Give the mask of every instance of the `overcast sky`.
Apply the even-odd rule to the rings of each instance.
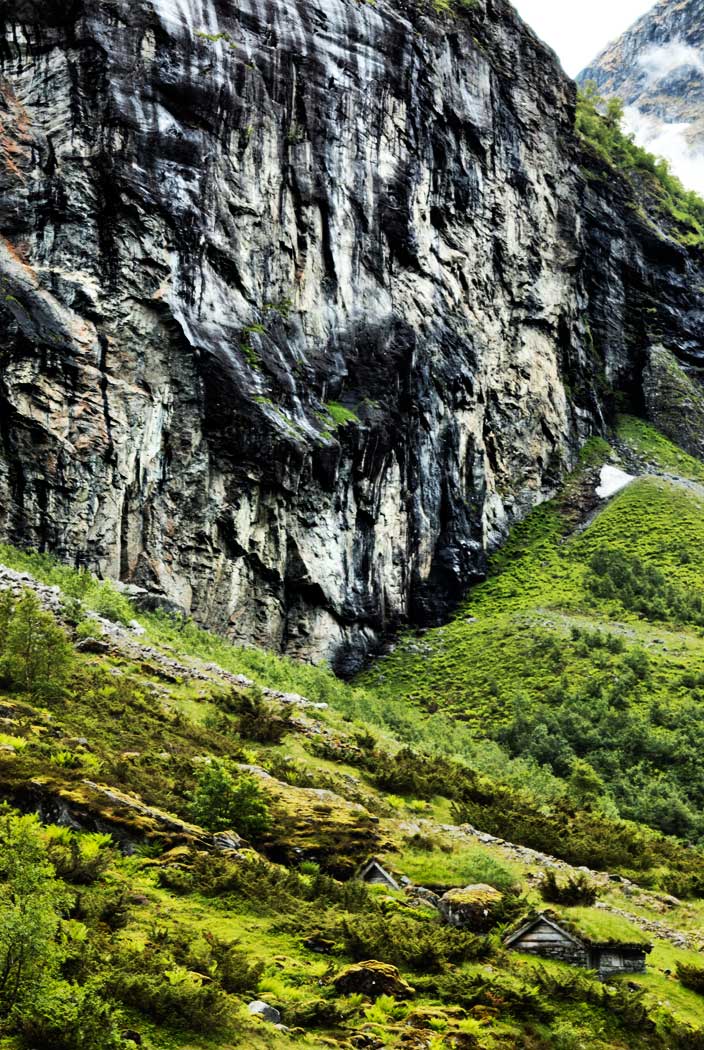
[[[605,45],[619,36],[640,16],[654,6],[654,0],[568,0],[513,0],[514,4],[524,19],[558,54],[567,73],[575,77],[603,49]]]

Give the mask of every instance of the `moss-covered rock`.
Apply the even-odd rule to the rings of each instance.
[[[661,346],[653,346],[648,353],[648,361],[643,376],[644,397],[647,417],[665,435],[690,454],[701,458],[704,454],[704,392],[699,384],[689,377],[672,353]]]
[[[494,910],[501,904],[504,898],[502,893],[493,887],[486,884],[477,884],[451,890],[444,894],[439,903],[439,909],[443,917],[448,924],[459,928],[474,929],[479,930],[484,926]]]
[[[283,863],[299,862],[302,858],[317,861],[329,872],[341,878],[351,878],[358,870],[360,857],[367,856],[382,845],[377,819],[361,805],[347,800],[329,790],[296,787],[278,780],[258,767],[242,767],[258,778],[262,789],[270,801],[272,817],[271,829],[263,841],[264,848],[270,857]]]
[[[415,995],[415,990],[403,979],[395,966],[375,960],[368,960],[347,967],[336,976],[333,983],[336,991],[343,995],[361,994],[375,1000],[383,995],[399,998],[407,998]]]
[[[167,850],[179,846],[193,847],[208,851],[235,851],[242,841],[232,832],[214,837],[202,828],[170,814],[116,788],[85,780],[71,782],[42,775],[23,782],[10,785],[0,780],[2,794],[22,811],[38,813],[43,821],[88,831],[108,833],[125,853],[131,853],[136,845],[143,843],[158,843]]]

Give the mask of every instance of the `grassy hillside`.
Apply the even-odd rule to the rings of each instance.
[[[704,574],[700,554],[704,537],[704,491],[701,465],[641,422],[624,418],[615,442],[625,462],[645,472],[598,511],[586,528],[576,528],[575,510],[595,484],[595,466],[618,455],[600,443],[588,449],[582,467],[557,499],[537,509],[514,533],[494,558],[489,580],[472,591],[452,624],[418,637],[409,636],[365,676],[365,684],[386,697],[402,698],[426,710],[450,711],[476,731],[502,744],[511,754],[531,758],[565,781],[584,779],[595,807],[695,841],[703,839],[704,781],[697,747],[704,720],[702,703],[704,682]]]
[[[703,869],[700,776],[697,759],[704,666],[700,566],[702,466],[636,421],[625,420],[612,448],[594,441],[562,494],[518,528],[453,623],[440,630],[407,637],[354,688],[319,669],[232,646],[189,623],[156,616],[138,617],[115,588],[33,553],[1,548],[0,567],[0,940],[0,1045],[3,1049],[104,1050],[142,1045],[152,1050],[307,1047],[527,1050],[677,1050],[704,1047]],[[591,974],[504,950],[503,935],[533,909],[550,907],[592,942],[653,941],[647,974],[602,984]],[[445,924],[426,893],[486,883],[504,896],[461,931]],[[592,513],[594,480],[604,459],[617,454],[646,475],[609,502],[583,531],[577,524]],[[376,855],[409,889],[365,886],[354,876],[369,855]],[[278,1009],[285,1031],[248,1012],[254,999]],[[371,960],[376,991],[347,968]]]

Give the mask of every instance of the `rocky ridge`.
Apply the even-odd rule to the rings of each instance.
[[[486,552],[502,541],[511,523],[553,492],[587,436],[604,428],[615,390],[638,403],[647,348],[658,340],[690,368],[700,358],[702,260],[638,213],[618,178],[587,180],[573,128],[575,88],[505,0],[483,0],[442,15],[421,4],[336,2],[260,7],[217,0],[74,0],[71,4],[2,0],[0,11],[3,178],[0,208],[3,339],[0,349],[0,537],[34,546],[144,589],[237,640],[257,642],[351,672],[388,631],[404,621],[435,623],[485,569]]]

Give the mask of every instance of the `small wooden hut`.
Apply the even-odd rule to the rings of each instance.
[[[360,870],[358,876],[361,881],[374,885],[382,885],[394,890],[399,890],[400,886],[396,880],[382,865],[376,857],[371,857],[363,866]]]
[[[559,917],[542,911],[527,921],[505,939],[505,946],[514,950],[557,960],[581,967],[597,971],[602,978],[621,973],[627,974],[642,973],[646,971],[646,957],[652,950],[653,945],[646,942],[597,942],[583,935],[570,926],[560,921]]]

